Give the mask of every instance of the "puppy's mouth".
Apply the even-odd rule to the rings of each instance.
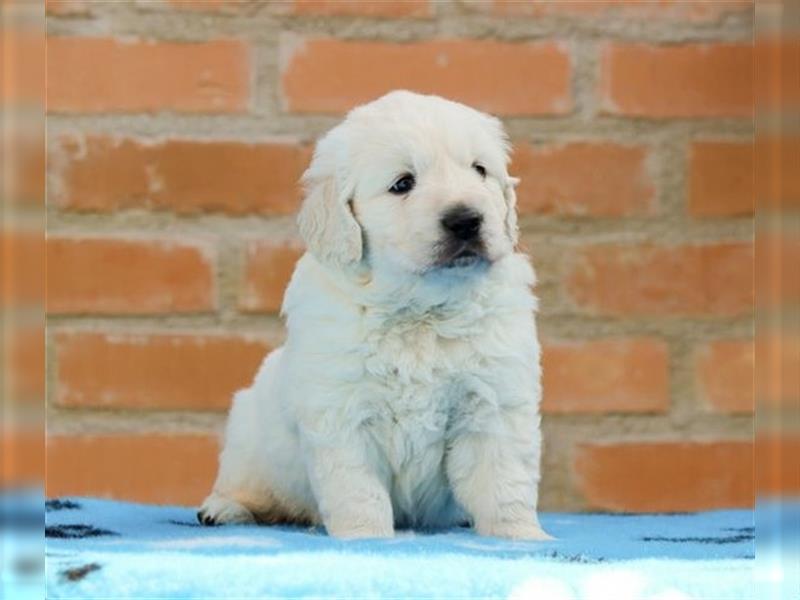
[[[449,248],[439,254],[439,258],[436,262],[436,267],[444,269],[460,269],[486,265],[490,262],[482,243],[462,243],[461,245]]]

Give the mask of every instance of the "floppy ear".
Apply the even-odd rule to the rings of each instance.
[[[515,177],[508,177],[503,191],[506,203],[506,211],[505,224],[506,232],[513,245],[516,246],[518,239],[518,229],[516,205],[516,197],[515,188],[520,180]]]
[[[306,244],[309,251],[321,262],[339,267],[346,267],[360,262],[362,255],[362,235],[361,230],[351,210],[348,194],[338,190],[333,177],[326,177],[320,180],[306,179],[306,196],[298,216],[299,231]]]

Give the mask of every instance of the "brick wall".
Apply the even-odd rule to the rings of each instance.
[[[507,0],[374,2],[307,0],[266,3],[214,0],[48,1],[48,481],[48,494],[95,494],[158,502],[196,503],[209,488],[216,466],[216,442],[232,392],[249,382],[263,354],[285,336],[277,312],[284,287],[301,249],[292,217],[300,199],[296,183],[315,140],[353,106],[398,86],[446,95],[502,116],[515,143],[512,173],[522,178],[519,194],[522,236],[539,272],[540,326],[544,350],[544,476],[541,496],[544,509],[686,510],[752,503],[752,242],[751,5],[746,2],[518,2]]]

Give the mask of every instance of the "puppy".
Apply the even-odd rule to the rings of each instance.
[[[292,522],[324,525],[330,535],[343,538],[391,537],[396,527],[444,528],[470,521],[480,535],[537,540],[546,538],[536,514],[540,461],[540,351],[535,326],[534,272],[527,259],[516,251],[515,180],[507,174],[509,143],[498,119],[444,98],[397,91],[356,109],[319,141],[310,166],[302,178],[307,194],[297,220],[308,251],[297,264],[282,306],[289,333],[285,345],[267,356],[250,388],[236,393],[230,414],[216,484],[197,515],[203,524]]]

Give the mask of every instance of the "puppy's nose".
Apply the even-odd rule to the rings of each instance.
[[[463,205],[459,205],[448,210],[442,217],[440,222],[444,229],[460,240],[467,241],[474,239],[478,234],[484,217],[478,212],[473,209]]]

